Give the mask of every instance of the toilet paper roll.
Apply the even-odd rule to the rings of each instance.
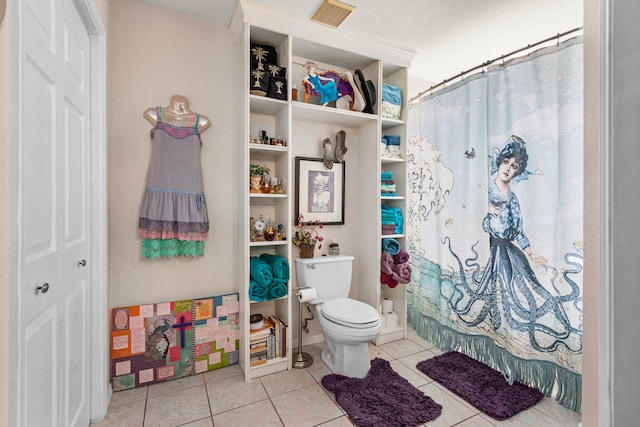
[[[300,302],[307,302],[313,300],[317,298],[317,294],[315,289],[311,288],[303,288],[298,291],[298,298]]]
[[[395,312],[388,312],[390,313],[385,313],[385,324],[386,328],[396,328],[398,325],[398,314]]]
[[[389,313],[393,311],[393,299],[388,297],[383,297],[382,302],[382,312],[385,313]]]

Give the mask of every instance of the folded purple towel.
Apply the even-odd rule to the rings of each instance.
[[[405,251],[401,249],[397,254],[393,256],[393,257],[395,264],[403,264],[408,262],[409,260],[409,254]]]
[[[381,256],[381,272],[391,275],[393,273],[392,268],[394,264],[393,256],[389,253],[383,252]]]
[[[392,268],[392,278],[399,283],[408,284],[411,280],[411,271],[412,273],[411,266],[407,263],[402,264],[395,264]]]

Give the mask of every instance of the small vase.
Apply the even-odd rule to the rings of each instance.
[[[299,246],[300,252],[300,257],[303,258],[313,258],[314,254],[315,245],[301,245]]]

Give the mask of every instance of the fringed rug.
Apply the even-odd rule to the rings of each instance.
[[[438,356],[419,362],[416,367],[428,376],[444,386],[484,413],[497,420],[505,420],[534,405],[543,398],[543,394],[538,390],[516,382],[511,386],[500,372],[461,353],[455,352],[449,352]]]
[[[335,394],[337,403],[346,411],[350,419],[356,426],[365,427],[405,427],[418,426],[437,418],[441,413],[442,407],[412,385],[392,369],[388,361],[377,358],[371,361],[371,368],[365,378],[361,379],[348,377],[336,374],[325,375],[321,382],[324,387]]]

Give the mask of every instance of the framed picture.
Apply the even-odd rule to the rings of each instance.
[[[345,162],[334,162],[332,169],[327,169],[322,160],[318,158],[296,157],[295,182],[296,186],[295,207],[295,223],[302,214],[303,222],[319,221],[325,225],[335,225],[344,224]]]

